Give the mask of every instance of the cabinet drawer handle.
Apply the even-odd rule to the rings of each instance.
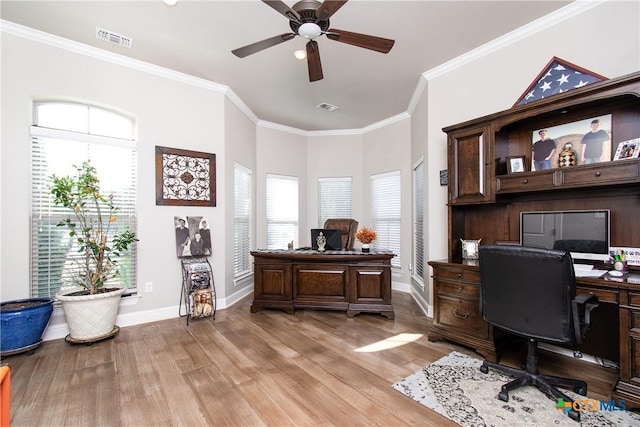
[[[523,184],[527,184],[528,182],[528,180],[527,179],[523,179],[522,182]]]
[[[595,176],[598,177],[602,176],[601,175],[601,173],[602,172],[599,171],[595,172]]]
[[[457,277],[460,278],[462,277],[462,273],[458,273]]]
[[[463,288],[465,287],[461,286],[458,288],[458,292],[461,292],[465,289]]]
[[[454,316],[459,319],[464,320],[468,318],[470,313],[468,311],[464,314],[461,315],[457,310],[458,309],[454,309],[453,312]]]

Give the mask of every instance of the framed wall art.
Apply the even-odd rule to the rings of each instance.
[[[191,206],[216,206],[216,158],[214,154],[156,146],[155,151],[156,186],[156,205]]]

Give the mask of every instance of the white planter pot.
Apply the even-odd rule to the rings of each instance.
[[[121,295],[126,291],[123,287],[113,291],[91,295],[72,296],[68,294],[59,294],[55,296],[62,303],[71,339],[81,341],[89,341],[102,338],[112,333],[115,327],[115,321],[119,307]]]

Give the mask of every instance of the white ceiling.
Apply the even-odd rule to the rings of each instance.
[[[306,61],[300,62],[293,57],[293,50],[304,49],[305,40],[299,37],[241,59],[231,54],[231,50],[280,34],[290,32],[287,19],[266,4],[256,0],[218,1],[181,1],[174,7],[167,6],[159,0],[131,1],[13,1],[1,0],[0,17],[5,20],[228,86],[255,114],[259,119],[307,131],[322,130],[359,129],[407,111],[421,74],[567,5],[572,1],[468,1],[446,0],[383,1],[351,0],[330,18],[331,27],[396,40],[395,45],[387,55],[330,40],[323,35],[318,40],[325,79],[309,83]],[[96,26],[133,39],[133,48],[127,49],[95,39]],[[316,108],[321,102],[339,106],[337,110],[329,112]],[[290,8],[296,2],[284,0]]]

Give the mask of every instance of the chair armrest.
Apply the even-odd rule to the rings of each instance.
[[[572,301],[572,314],[574,325],[574,330],[576,337],[576,341],[578,344],[582,343],[582,338],[584,337],[590,326],[591,320],[591,312],[594,308],[598,307],[599,303],[597,296],[590,294],[578,294]],[[580,308],[583,308],[582,315]]]

